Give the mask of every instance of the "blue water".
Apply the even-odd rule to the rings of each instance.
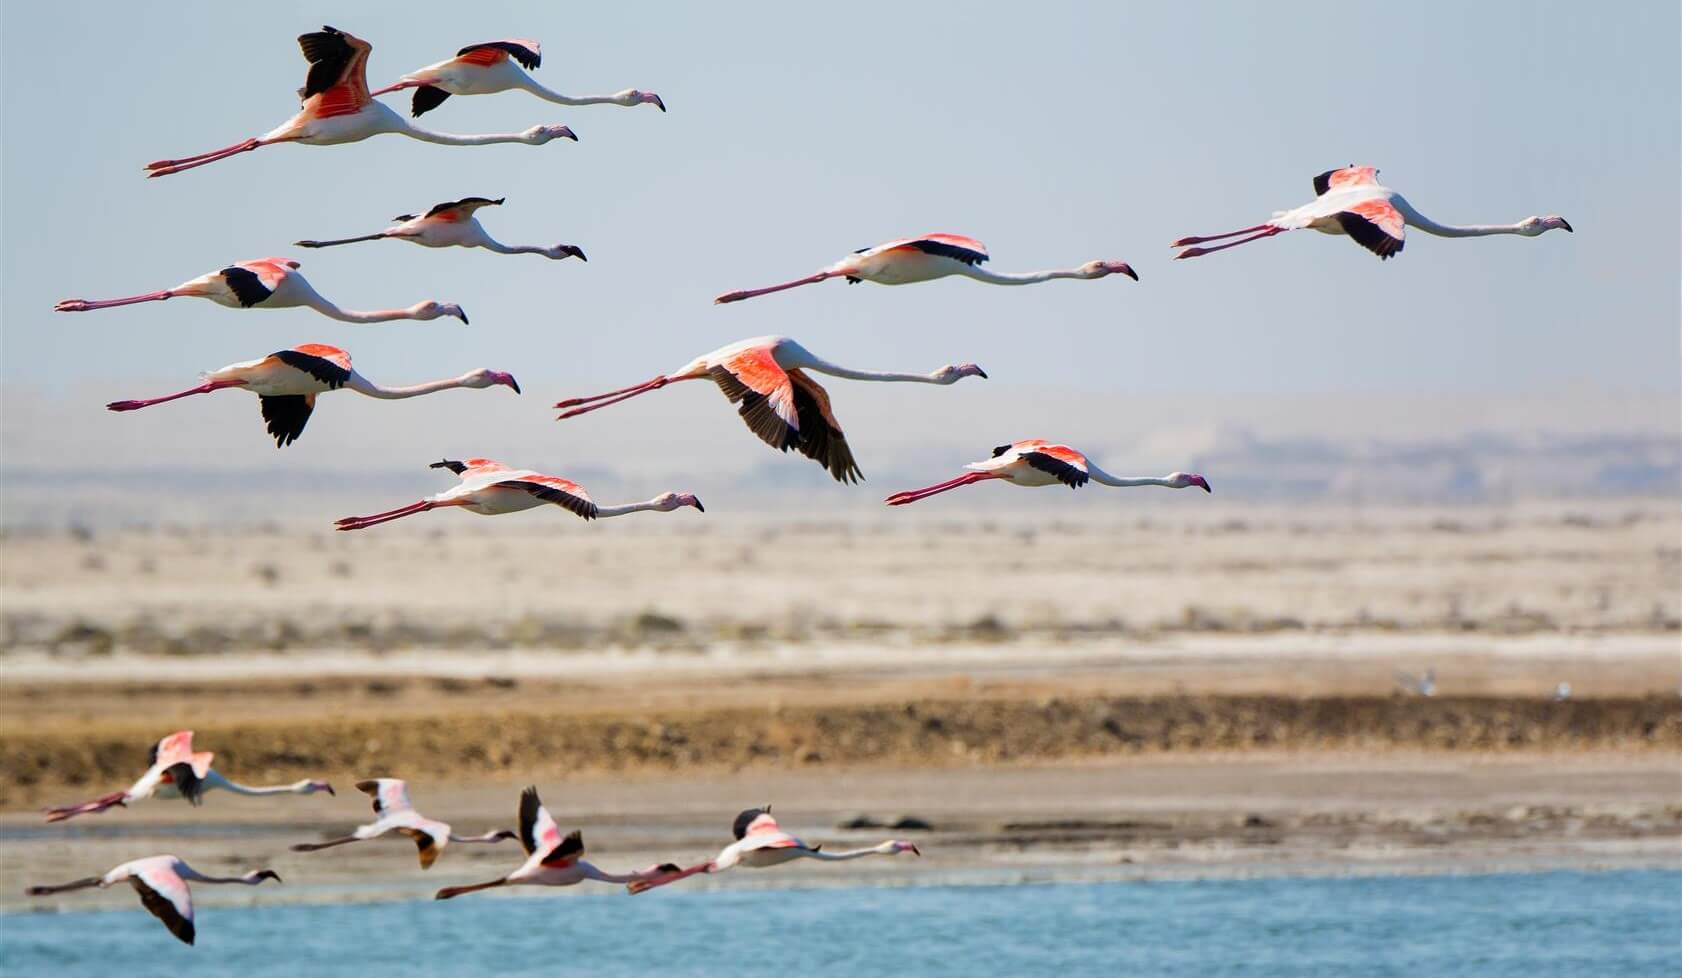
[[[200,908],[198,948],[178,944],[144,912],[0,915],[0,969],[7,975],[240,976],[503,978],[587,974],[874,976],[1070,975],[1213,976],[1357,975],[1361,976],[1682,976],[1682,872],[1640,871],[1519,875],[1197,881],[962,887],[667,892],[634,898],[611,892],[426,903]]]

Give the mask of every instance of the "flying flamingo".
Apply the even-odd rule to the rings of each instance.
[[[547,101],[565,105],[614,104],[624,106],[652,104],[665,113],[664,103],[656,93],[629,89],[607,96],[566,96],[544,87],[521,69],[536,70],[542,62],[538,41],[527,39],[505,39],[466,46],[460,49],[455,57],[406,74],[396,83],[371,93],[376,96],[409,88],[417,89],[412,98],[412,116],[417,117],[438,106],[452,95],[483,95],[518,89],[529,92]]]
[[[870,248],[861,249],[813,275],[768,287],[726,293],[715,298],[715,304],[728,303],[841,277],[853,284],[864,281],[887,285],[901,285],[928,281],[953,275],[960,275],[994,285],[1029,285],[1056,279],[1097,279],[1119,273],[1138,281],[1138,274],[1125,262],[1094,260],[1073,269],[1017,273],[995,273],[980,267],[990,258],[982,242],[961,235],[934,233],[920,237],[893,241]]]
[[[552,503],[588,520],[618,516],[644,511],[669,512],[689,505],[704,512],[701,502],[691,493],[666,492],[648,501],[614,506],[602,506],[593,502],[583,487],[566,479],[522,469],[515,469],[486,458],[470,458],[464,461],[446,460],[430,464],[429,468],[448,468],[462,479],[458,486],[404,507],[363,517],[349,517],[336,521],[337,529],[343,531],[362,529],[440,507],[462,507],[475,514],[491,516],[521,511]]]
[[[406,783],[400,779],[381,778],[359,781],[354,787],[372,797],[376,820],[358,827],[351,835],[318,843],[301,843],[290,846],[292,851],[310,852],[371,839],[395,831],[416,842],[421,869],[429,869],[448,843],[495,843],[518,836],[516,832],[504,829],[475,836],[456,835],[449,824],[423,816],[415,810],[408,797]]]
[[[674,872],[628,883],[628,891],[635,894],[698,874],[722,872],[738,865],[754,868],[767,868],[802,858],[830,861],[848,860],[876,855],[892,855],[907,851],[920,856],[920,849],[909,841],[889,840],[872,847],[835,853],[821,852],[821,846],[808,846],[800,840],[780,830],[767,807],[750,809],[738,813],[732,830],[737,841],[727,846],[712,860]]]
[[[1040,439],[1029,439],[995,447],[991,459],[966,465],[967,474],[925,488],[900,492],[886,498],[888,505],[902,505],[967,485],[990,480],[1003,480],[1017,486],[1038,487],[1061,484],[1073,489],[1083,487],[1090,480],[1113,487],[1159,486],[1177,489],[1196,487],[1212,492],[1204,476],[1176,471],[1165,477],[1116,477],[1104,471],[1074,448]]]
[[[458,135],[435,132],[416,127],[386,106],[370,98],[366,80],[366,61],[372,46],[368,42],[329,26],[320,31],[301,35],[297,40],[310,66],[305,85],[298,91],[304,105],[294,117],[263,136],[250,138],[219,150],[179,159],[157,161],[147,164],[148,178],[177,173],[276,143],[295,142],[311,145],[331,145],[355,142],[384,133],[394,133],[437,144],[461,146],[513,143],[541,145],[557,138],[577,139],[567,126],[535,126],[516,134]]]
[[[1315,200],[1293,210],[1276,212],[1270,222],[1218,235],[1185,237],[1171,243],[1176,248],[1248,234],[1239,240],[1208,248],[1190,247],[1174,257],[1178,259],[1197,257],[1292,230],[1310,228],[1327,234],[1346,235],[1384,260],[1402,252],[1406,224],[1433,235],[1452,238],[1510,234],[1533,237],[1555,228],[1574,231],[1569,223],[1560,216],[1529,217],[1515,224],[1454,226],[1440,224],[1420,214],[1400,194],[1378,183],[1376,167],[1350,165],[1314,177]]]
[[[261,359],[232,364],[206,374],[203,385],[173,394],[142,400],[125,400],[108,403],[108,410],[124,412],[226,388],[241,388],[257,394],[269,434],[275,438],[277,447],[283,447],[299,438],[314,409],[317,394],[345,388],[379,399],[403,399],[455,388],[480,389],[502,384],[520,393],[516,379],[509,373],[480,368],[458,377],[403,387],[383,387],[371,382],[352,368],[349,353],[333,346],[311,343],[279,351]]]
[[[410,241],[431,248],[454,246],[481,247],[500,254],[541,254],[554,260],[574,257],[588,261],[582,249],[574,245],[560,244],[552,246],[508,246],[491,238],[474,215],[480,207],[503,205],[505,198],[468,197],[456,201],[437,204],[421,216],[405,214],[392,219],[397,223],[380,232],[363,236],[323,241],[307,240],[295,242],[299,247],[318,248],[389,238]]]
[[[184,798],[195,806],[201,804],[203,794],[209,790],[222,789],[239,795],[260,796],[287,794],[307,795],[319,792],[335,794],[330,784],[319,780],[303,780],[284,785],[253,787],[230,781],[212,768],[213,752],[193,752],[192,745],[193,731],[182,730],[163,738],[150,750],[148,771],[127,790],[109,794],[85,803],[46,809],[47,822],[56,822],[149,798]]]
[[[109,300],[64,299],[55,305],[56,312],[81,312],[151,301],[162,301],[179,296],[203,297],[228,308],[288,308],[306,306],[330,318],[346,323],[369,324],[407,319],[426,321],[452,315],[467,325],[468,319],[461,306],[428,300],[403,309],[378,310],[366,312],[342,309],[315,291],[305,278],[295,270],[302,266],[298,261],[280,257],[269,257],[240,262],[190,280],[173,288]]]
[[[822,465],[839,482],[857,482],[862,476],[832,410],[827,392],[804,372],[810,370],[852,380],[950,385],[968,376],[988,377],[975,363],[949,365],[929,374],[878,372],[849,369],[824,361],[788,337],[768,336],[740,341],[703,355],[670,374],[662,374],[645,383],[599,395],[560,401],[554,407],[565,410],[558,420],[583,414],[680,381],[710,379],[717,384],[731,403],[740,403],[739,413],[753,433],[774,448],[786,452],[793,448]]]
[[[281,877],[272,869],[255,870],[238,877],[211,877],[199,873],[178,857],[171,855],[157,855],[123,863],[102,876],[89,877],[58,885],[41,885],[29,887],[26,895],[37,897],[89,888],[105,888],[124,882],[132,885],[146,910],[159,919],[176,938],[189,945],[194,944],[196,935],[194,913],[188,881],[212,884],[239,884],[255,886],[270,878],[281,883]]]
[[[563,838],[558,825],[543,805],[535,787],[529,785],[521,793],[519,812],[519,837],[528,857],[520,867],[502,877],[482,883],[445,887],[436,892],[435,899],[442,900],[473,892],[510,885],[569,886],[588,880],[611,883],[629,883],[679,871],[675,864],[660,864],[640,871],[622,875],[606,873],[583,859],[584,849],[580,831],[575,830]]]

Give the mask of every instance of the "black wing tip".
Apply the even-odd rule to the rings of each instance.
[[[423,85],[416,88],[411,98],[411,117],[418,117],[440,105],[450,97],[450,93],[440,88],[429,85]]]
[[[454,473],[459,474],[465,471],[467,467],[464,463],[456,460],[443,459],[438,462],[430,463],[428,467],[432,469],[437,469],[441,468],[448,469]],[[535,791],[535,787],[528,787],[528,790]]]

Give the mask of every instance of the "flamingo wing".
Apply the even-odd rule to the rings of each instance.
[[[1019,451],[1018,458],[1031,467],[1047,473],[1071,488],[1078,488],[1090,481],[1084,456],[1077,452],[1064,446],[1045,445],[1028,451]]]
[[[218,273],[237,300],[242,308],[250,308],[268,299],[278,285],[280,276],[263,274],[268,269],[257,263],[231,265],[222,269]]]
[[[457,52],[457,59],[471,64],[490,65],[506,58],[511,57],[528,70],[534,70],[541,66],[540,44],[532,39],[504,39],[465,46]]]
[[[299,438],[313,411],[317,395],[312,393],[299,395],[259,395],[261,411],[268,433],[275,438],[277,447],[284,447]]]
[[[501,486],[523,490],[540,499],[558,505],[587,520],[595,519],[598,514],[598,508],[583,487],[569,480],[552,476],[530,476],[526,478],[496,483]]]
[[[384,778],[362,780],[354,784],[356,788],[372,798],[372,808],[377,816],[384,817],[400,812],[413,811],[413,806],[407,794],[406,784],[402,779]]]
[[[734,836],[738,841],[744,838],[750,833],[765,831],[779,831],[778,825],[770,813],[770,808],[767,806],[762,808],[753,808],[744,810],[737,815],[733,823],[732,830]]]
[[[562,840],[558,825],[543,805],[535,786],[527,786],[521,793],[519,812],[519,834],[521,843],[528,855],[543,854],[545,858],[561,845]]]
[[[457,222],[464,220],[480,207],[504,204],[505,198],[492,199],[481,197],[469,197],[459,200],[437,204],[427,211],[424,218],[437,218],[442,221]],[[395,220],[407,220],[411,217],[400,217]]]
[[[422,869],[429,869],[435,862],[447,842],[450,829],[447,824],[419,817],[411,810],[405,814],[413,816],[406,824],[395,827],[395,831],[416,843],[418,860]]]
[[[298,91],[303,100],[315,99],[315,116],[322,118],[354,113],[366,107],[371,101],[366,81],[366,61],[372,47],[368,42],[331,27],[323,27],[322,31],[298,36],[299,45],[310,66],[304,87]]]
[[[731,403],[739,403],[739,414],[753,433],[772,447],[785,451],[797,444],[800,434],[800,421],[790,377],[777,362],[770,348],[761,346],[742,351],[709,368],[709,374]]]
[[[788,370],[799,424],[799,451],[824,466],[837,481],[857,483],[862,476],[842,430],[832,411],[828,392],[800,369]]]
[[[306,374],[334,389],[340,388],[349,380],[351,372],[351,361],[348,353],[342,349],[322,344],[300,344],[293,349],[274,352],[272,356],[289,366]]]
[[[1363,184],[1377,185],[1377,168],[1369,166],[1356,166],[1352,164],[1348,167],[1327,171],[1315,177],[1313,182],[1316,196],[1323,195],[1332,189]]]
[[[446,468],[458,475],[463,481],[499,472],[512,471],[507,465],[485,458],[469,458],[461,461],[445,459],[429,465],[430,468]]]
[[[194,944],[196,933],[192,901],[188,885],[175,870],[169,857],[159,857],[140,861],[129,869],[126,879],[136,891],[145,909],[161,921],[176,938],[189,945]]]
[[[1386,199],[1371,199],[1354,204],[1337,213],[1338,223],[1352,239],[1384,260],[1401,252],[1404,246],[1405,220],[1397,208]]]
[[[556,846],[541,858],[541,863],[546,866],[555,867],[566,866],[580,859],[585,854],[580,830],[574,830],[560,840]]]

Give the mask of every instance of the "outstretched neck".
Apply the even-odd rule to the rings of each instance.
[[[495,240],[487,235],[483,235],[479,245],[498,254],[548,254],[547,249],[539,246],[510,246]]]
[[[525,134],[515,133],[462,135],[439,132],[419,127],[399,117],[400,122],[399,131],[416,139],[442,145],[461,146],[473,146],[505,143],[528,142]]]
[[[1520,224],[1472,225],[1450,225],[1438,223],[1422,214],[1409,203],[1398,197],[1392,197],[1391,202],[1403,215],[1406,223],[1432,235],[1449,238],[1475,237],[1505,234],[1521,235],[1523,231]]]
[[[471,375],[422,383],[410,386],[386,387],[375,384],[353,370],[346,384],[350,389],[368,396],[383,399],[403,399],[466,386]]]
[[[313,294],[307,302],[309,306],[322,314],[339,321],[356,324],[371,324],[417,318],[417,308],[365,311],[343,309],[319,294]]]
[[[522,71],[520,77],[519,87],[549,102],[572,106],[615,103],[619,100],[612,96],[568,96],[546,87]]]
[[[310,794],[314,789],[313,783],[307,779],[285,785],[265,786],[249,786],[234,782],[212,769],[203,780],[206,788],[214,788],[228,791],[235,794],[254,796],[264,796],[286,794]]]
[[[885,843],[881,845],[861,849],[836,852],[826,852],[819,850],[809,850],[809,857],[820,860],[833,861],[855,859],[875,855],[884,855],[893,853],[892,843]]]
[[[656,498],[651,500],[614,506],[598,506],[596,516],[602,518],[620,516],[638,512],[662,510],[662,508]]]
[[[1020,273],[1007,273],[992,271],[978,264],[967,264],[960,273],[968,277],[991,284],[1012,286],[1034,284],[1056,279],[1084,278],[1082,274],[1075,270],[1051,270]]]
[[[945,382],[938,373],[932,374],[869,371],[852,369],[828,362],[808,354],[802,361],[791,365],[794,369],[803,368],[846,379],[865,381],[941,384]]]
[[[1095,481],[1101,484],[1114,487],[1161,486],[1170,487],[1174,484],[1167,477],[1120,477],[1108,473],[1088,461],[1088,474]]]

